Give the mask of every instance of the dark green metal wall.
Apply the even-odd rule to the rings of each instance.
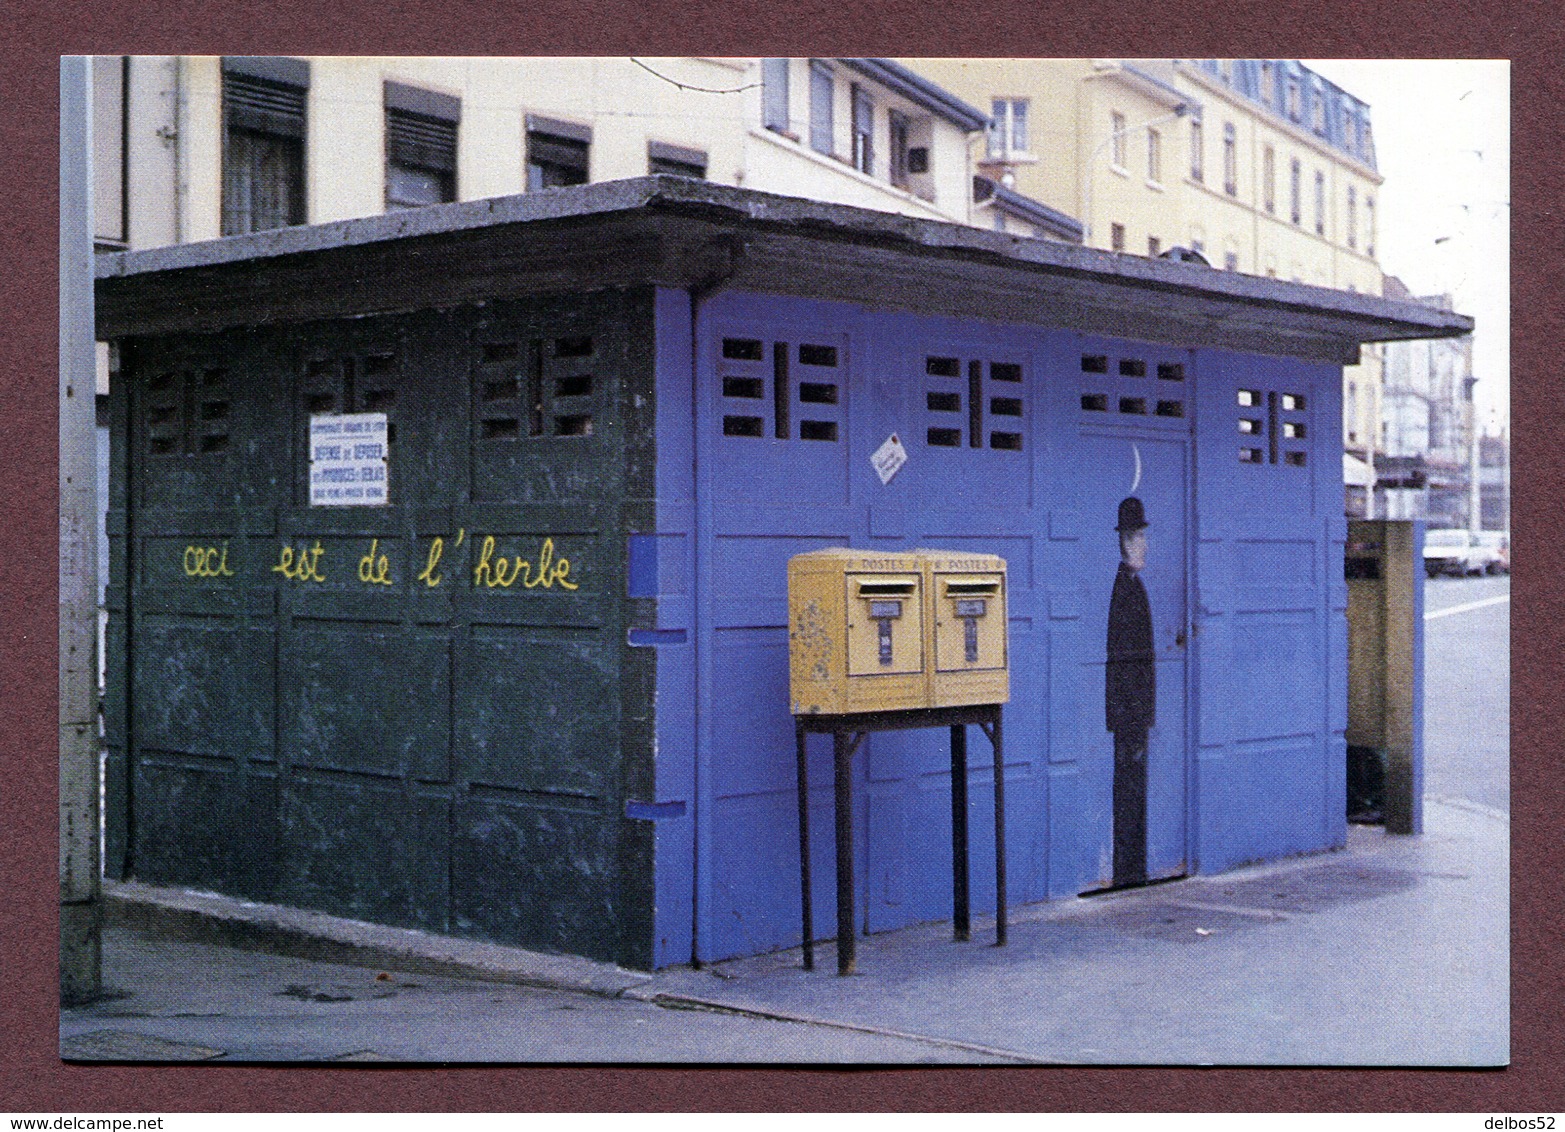
[[[636,966],[651,965],[651,823],[625,817],[627,800],[651,797],[653,650],[628,647],[628,629],[652,622],[651,602],[626,598],[626,534],[652,529],[654,438],[652,292],[646,289],[123,343],[113,397],[109,666],[109,872],[154,883],[186,885],[385,923],[563,950]],[[390,507],[308,506],[308,417],[323,412],[387,412],[391,424]]]

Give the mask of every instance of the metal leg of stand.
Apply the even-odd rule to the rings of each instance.
[[[1007,941],[1007,901],[1005,827],[1003,731],[1002,711],[996,708],[991,736],[994,758],[994,789],[996,868],[996,946],[1004,946]]]
[[[954,724],[950,727],[951,745],[952,846],[953,876],[953,937],[957,942],[971,939],[970,914],[967,749],[965,725]]]
[[[814,970],[814,943],[808,804],[808,778],[806,748],[806,733],[802,725],[796,725],[796,746],[799,838],[800,847],[803,954],[803,966],[805,970]]]
[[[851,762],[853,747],[846,732],[834,732],[837,904],[837,948],[839,977],[856,972],[856,917],[854,905],[853,844],[853,810]]]

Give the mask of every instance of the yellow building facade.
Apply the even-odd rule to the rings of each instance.
[[[1380,176],[1375,167],[1369,107],[1293,60],[972,59],[906,59],[905,63],[963,99],[990,111],[992,125],[974,161],[981,173],[1081,220],[1087,245],[1137,255],[1160,255],[1180,248],[1196,252],[1215,268],[1379,296],[1383,278],[1375,252]],[[1379,418],[1382,365],[1378,346],[1364,347],[1361,364],[1345,369],[1343,433],[1351,510],[1374,457]]]

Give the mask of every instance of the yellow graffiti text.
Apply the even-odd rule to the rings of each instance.
[[[227,566],[228,545],[226,539],[221,548],[187,545],[184,550],[183,561],[183,569],[186,576],[209,578],[233,576],[234,572]]]
[[[371,548],[358,562],[358,576],[361,582],[389,586],[394,585],[390,575],[389,557],[383,554],[377,556],[378,539],[372,539]]]
[[[495,542],[494,536],[485,536],[478,561],[474,568],[473,577],[474,586],[510,588],[519,582],[524,589],[543,588],[548,589],[557,584],[564,590],[577,590],[579,584],[569,581],[570,561],[563,557],[555,559],[553,539],[545,538],[536,564],[518,557],[494,556]]]
[[[416,577],[431,588],[438,587],[442,581],[442,576],[437,571],[437,567],[442,556],[445,543],[443,537],[437,536],[432,540],[425,567]],[[465,536],[465,528],[461,528],[459,532],[454,546],[460,546]]]
[[[312,547],[295,552],[292,546],[285,545],[281,548],[279,562],[271,568],[271,572],[279,573],[291,580],[301,582],[325,582],[325,577],[320,571],[321,558],[324,553],[318,538]]]

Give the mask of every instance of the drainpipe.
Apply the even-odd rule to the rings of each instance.
[[[89,56],[66,56],[61,59],[59,390],[60,467],[59,650],[60,741],[59,766],[60,996],[64,1004],[89,1001],[101,995],[100,795],[97,660],[97,568],[96,359],[93,302],[92,66]]]

